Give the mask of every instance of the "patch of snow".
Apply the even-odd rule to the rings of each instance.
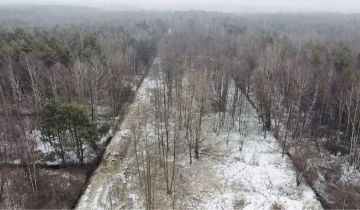
[[[54,150],[51,146],[51,145],[41,140],[42,136],[40,129],[35,129],[30,132],[27,132],[28,137],[34,139],[36,143],[35,151],[39,151],[43,153],[44,154],[51,154],[49,153],[54,152]]]
[[[95,111],[97,114],[98,115],[102,116],[111,115],[112,111],[111,107],[109,106],[96,106],[95,109],[96,109]]]
[[[342,177],[341,175],[340,181],[345,184],[355,185],[359,185],[360,181],[360,171],[356,170],[355,170],[353,166],[350,166],[348,169],[348,163],[344,163],[346,164],[342,164]]]
[[[103,136],[101,138],[99,141],[100,146],[101,145],[105,144],[106,141],[113,135],[114,131],[112,127],[111,127],[107,133]]]

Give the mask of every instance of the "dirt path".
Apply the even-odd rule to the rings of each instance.
[[[126,191],[128,186],[127,184],[129,177],[129,166],[134,165],[133,160],[130,154],[134,148],[129,136],[129,123],[132,119],[134,114],[140,105],[149,104],[148,97],[148,91],[152,85],[152,81],[146,77],[137,91],[135,100],[133,104],[129,106],[125,119],[120,126],[119,131],[115,133],[115,135],[108,145],[102,162],[96,170],[92,178],[91,178],[88,186],[77,205],[76,209],[112,209],[114,204],[118,204],[125,196],[129,196]],[[160,63],[159,59],[155,59],[152,69]],[[129,199],[129,205],[132,206],[132,201]]]

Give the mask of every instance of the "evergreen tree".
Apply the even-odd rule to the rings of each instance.
[[[43,124],[42,129],[43,137],[43,141],[48,142],[55,150],[57,155],[62,159],[63,163],[66,163],[65,156],[66,151],[75,153],[77,158],[80,163],[84,163],[84,152],[87,146],[97,152],[98,130],[97,132],[96,123],[92,122],[84,107],[73,103],[62,103],[56,100],[51,100],[45,107],[43,113]]]

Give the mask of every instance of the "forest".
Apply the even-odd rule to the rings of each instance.
[[[217,170],[215,162],[219,162],[223,172],[240,166],[235,161],[251,165],[256,174],[263,172],[256,167],[263,167],[261,149],[273,146],[277,163],[286,169],[279,171],[281,177],[291,173],[295,177],[288,182],[289,193],[279,190],[273,179],[269,191],[249,190],[244,192],[272,194],[275,188],[280,192],[278,200],[266,200],[261,208],[269,206],[273,209],[357,209],[360,205],[360,29],[360,16],[355,14],[314,13],[243,14],[197,11],[170,12],[152,11],[111,11],[82,7],[50,6],[0,6],[0,208],[47,209],[51,208],[106,209],[182,209],[191,208],[212,209],[225,208],[242,209],[251,204],[247,196],[238,199],[237,189],[232,189],[234,198],[230,205],[203,206],[200,201],[217,194],[193,194],[207,191],[216,192],[210,185],[231,187],[222,183],[231,179],[234,184],[247,177],[234,172],[234,177],[212,179]],[[300,206],[288,206],[283,197],[308,190],[313,198],[311,202],[300,196],[289,200],[303,201]],[[96,194],[108,185],[102,199]],[[247,153],[254,148],[251,158],[247,161]],[[213,164],[215,171],[207,171]]]

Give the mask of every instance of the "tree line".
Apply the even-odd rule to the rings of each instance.
[[[92,163],[102,147],[100,137],[108,131],[110,123],[119,115],[124,105],[132,100],[136,89],[156,55],[158,41],[164,32],[164,27],[160,20],[132,19],[131,21],[118,23],[104,22],[100,24],[88,25],[83,23],[76,25],[64,25],[60,26],[31,28],[25,27],[1,27],[0,32],[0,142],[1,166],[13,166],[22,168],[26,182],[10,185],[9,178],[12,168],[2,167],[0,179],[0,203],[7,208],[14,207],[20,205],[15,199],[22,203],[30,196],[40,200],[45,189],[42,185],[43,181],[38,179],[44,175],[38,165],[46,164],[49,159],[63,166],[77,164]],[[15,194],[17,187],[25,187],[30,190],[19,195]],[[49,146],[48,154],[38,149],[40,143]],[[10,178],[12,183],[17,180]]]

